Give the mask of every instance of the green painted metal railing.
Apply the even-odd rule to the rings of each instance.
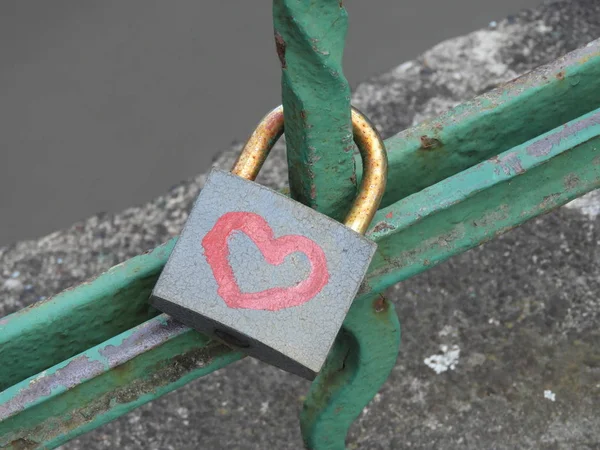
[[[300,422],[307,447],[314,449],[341,449],[349,426],[382,385],[395,363],[400,339],[400,327],[393,306],[379,294],[383,290],[600,186],[600,40],[462,105],[437,118],[402,132],[386,141],[390,165],[388,188],[383,204],[367,234],[378,243],[378,249],[361,292],[353,304],[326,365],[312,385]],[[123,263],[90,281],[0,320],[0,448],[52,448],[185,384],[239,359],[243,356],[148,308],[147,298],[173,246],[174,240]],[[337,2],[274,1],[276,42],[281,64],[292,196],[335,217],[343,214],[360,179],[360,160],[351,158],[349,91],[340,69],[347,14]]]

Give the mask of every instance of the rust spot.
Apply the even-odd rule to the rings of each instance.
[[[355,185],[357,184],[357,180],[356,173],[353,173],[351,177],[350,176],[350,180],[354,186]]]
[[[373,308],[376,313],[379,313],[384,312],[388,310],[389,306],[387,301],[383,296],[379,295],[373,302]]]
[[[264,123],[265,128],[273,138],[269,138],[276,141],[279,137],[279,131],[280,131],[283,114],[283,112],[280,114],[275,114],[269,115],[266,119]],[[253,155],[253,159],[256,159],[256,155]]]
[[[342,329],[339,339],[340,343],[343,347],[343,354],[337,354],[334,358],[330,358],[327,365],[321,373],[320,378],[316,381],[318,388],[311,391],[310,400],[304,403],[304,414],[311,422],[320,414],[326,405],[331,405],[332,401],[335,395],[341,388],[349,383],[349,376],[352,372],[352,368],[347,366],[347,361],[351,353],[354,353],[353,357],[357,357],[349,343],[349,339]],[[336,407],[336,413],[341,411],[340,405]],[[341,403],[336,400],[335,403]]]
[[[557,79],[562,80],[565,78],[565,72],[563,71],[561,71],[557,73],[556,76]]]
[[[421,145],[421,149],[425,150],[429,150],[437,148],[441,146],[442,145],[441,141],[435,138],[432,138],[426,135],[424,135],[420,137]]]
[[[275,41],[277,54],[280,60],[281,66],[284,70],[287,66],[285,57],[286,49],[286,44],[282,36],[276,30],[275,32]]]
[[[591,116],[576,122],[571,125],[565,124],[560,130],[537,141],[528,146],[526,150],[529,155],[536,157],[542,157],[548,155],[555,146],[559,145],[562,140],[575,135],[590,127],[600,124],[600,113],[596,113]]]
[[[21,438],[10,442],[10,448],[14,449],[15,450],[26,450],[38,448],[39,443],[28,439],[26,438]]]
[[[580,181],[579,177],[574,174],[570,174],[565,177],[564,184],[566,188],[570,190],[574,189],[579,185]]]
[[[562,194],[556,193],[555,194],[551,194],[543,197],[543,199],[539,206],[540,209],[543,210],[554,207],[556,203],[560,198]]]
[[[393,230],[396,228],[383,221],[381,222],[380,222],[374,227],[372,231],[376,233],[379,232],[391,230]]]
[[[387,219],[391,219],[393,216],[393,212],[390,212],[385,215],[385,216]]]

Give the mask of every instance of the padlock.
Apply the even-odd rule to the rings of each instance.
[[[153,290],[150,301],[153,306],[189,326],[253,357],[307,379],[313,379],[321,369],[364,278],[377,245],[364,236],[384,193],[387,175],[387,156],[381,136],[361,112],[352,107],[353,136],[363,159],[363,175],[357,196],[343,224],[284,195],[253,182],[271,148],[284,131],[282,106],[265,116],[246,144],[231,172],[212,169],[192,209],[182,232]]]

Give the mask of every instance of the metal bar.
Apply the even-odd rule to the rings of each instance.
[[[128,330],[158,314],[150,309],[147,303],[151,291],[176,241],[172,240],[146,254],[137,256],[112,268],[95,279],[88,281],[44,301],[39,302],[0,320],[0,359],[2,370],[0,374],[0,391],[4,389]]]
[[[329,356],[325,366],[314,381],[305,401],[301,417],[301,428],[307,449],[345,449],[345,438],[352,423],[380,389],[395,365],[400,345],[400,326],[394,305],[382,296],[375,294],[357,299],[353,304],[338,337],[338,341]]]
[[[309,1],[285,0],[273,0],[273,13],[276,45],[282,68],[282,95],[284,110],[290,189],[293,198],[341,221],[356,191],[356,175],[352,154],[354,149],[351,122],[350,87],[342,72],[342,59],[347,27],[347,14],[342,2],[337,0],[313,0]]]
[[[81,434],[124,414],[199,377],[206,375],[241,358],[242,355],[188,328],[165,315],[161,315],[146,322],[16,385],[0,393],[0,448],[54,448]]]
[[[575,198],[600,187],[600,108],[592,112],[432,186],[378,211],[368,235],[378,243],[378,250],[371,264],[365,285],[366,291],[379,292],[396,283],[428,269],[452,256],[481,244],[517,226],[534,217],[547,212]]]
[[[525,221],[565,203],[574,198],[600,186],[600,109],[445,180],[378,212],[370,234],[380,245],[365,283],[366,287],[354,304],[363,305],[377,292],[401,280],[425,270],[455,254],[468,250]],[[17,422],[22,433],[36,433],[29,420],[19,418],[40,413],[35,397],[26,397],[25,408],[14,416],[13,398],[25,395],[21,391],[31,385],[31,378],[1,394],[0,405],[11,413],[7,422],[12,433]],[[124,381],[119,377],[142,373],[151,379],[161,367],[140,363],[141,370],[137,372],[126,364],[120,369],[107,370],[103,375],[110,379],[104,399],[118,399],[122,388],[128,386],[129,378]],[[84,431],[128,411],[119,401],[113,400],[98,416],[93,409],[85,411],[89,421]],[[47,315],[55,312],[64,319],[79,317],[70,297],[62,294],[63,306],[57,297],[53,303],[46,302],[40,306]],[[24,325],[31,332],[36,331],[27,319],[30,314],[40,316],[35,307],[5,318],[0,327]],[[164,361],[164,368],[170,367],[168,360],[177,352],[162,346],[144,351],[142,361]],[[112,277],[118,277],[117,273],[123,272],[122,285],[127,290],[127,277],[131,287],[139,276],[127,263],[112,270]],[[98,392],[95,384],[82,384],[76,377],[71,391],[94,399]],[[175,380],[163,385],[161,389],[145,394],[142,403],[158,397],[186,381]],[[94,286],[100,291],[107,280],[100,277],[96,282],[76,288],[69,293],[73,296],[82,295]],[[129,296],[123,296],[120,301],[145,303],[144,294],[129,289]],[[354,320],[364,320],[350,313],[344,328],[352,329]],[[76,394],[70,407],[78,412],[82,402]],[[140,348],[155,337],[150,333],[136,343]],[[72,360],[59,365],[39,377],[44,377],[69,364]],[[155,251],[154,257],[166,256],[168,250],[164,247]],[[227,363],[233,354],[222,353],[222,364]],[[120,344],[132,331],[118,337],[114,345]],[[98,358],[98,349],[94,348],[85,353]],[[40,334],[49,336],[47,329],[37,328]],[[47,391],[41,391],[37,397],[48,397]],[[196,371],[187,381],[204,373]],[[73,417],[65,412],[63,420]],[[90,312],[92,304],[83,304]],[[307,417],[307,429],[313,429]],[[25,355],[27,361],[36,355]],[[71,300],[68,310],[62,309]],[[369,358],[363,351],[361,358]],[[314,409],[309,416],[319,412]],[[92,370],[84,366],[80,370]]]
[[[387,206],[472,166],[536,137],[584,114],[600,107],[600,39],[599,39],[552,62],[461,105],[433,119],[401,132],[385,141],[388,152],[389,164],[388,187],[381,206]],[[355,161],[360,179],[360,158],[356,157]]]

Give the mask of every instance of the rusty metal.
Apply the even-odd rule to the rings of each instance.
[[[283,106],[280,105],[264,116],[248,139],[233,166],[232,173],[248,180],[254,181],[258,175],[262,167],[272,148],[284,132],[284,123]]]
[[[386,187],[388,163],[385,145],[375,127],[362,112],[352,106],[352,126],[354,140],[359,150],[363,166],[363,173],[359,190],[355,200],[344,221],[344,225],[363,235],[368,228],[385,192]],[[260,122],[245,144],[232,169],[232,173],[248,180],[255,180],[270,151],[284,131],[284,123],[283,106],[279,106],[267,114]]]
[[[387,181],[388,162],[385,146],[374,125],[357,109],[353,107],[352,112],[353,135],[360,152],[363,165],[363,173],[358,195],[344,221],[345,225],[364,235],[369,226],[385,192]]]

